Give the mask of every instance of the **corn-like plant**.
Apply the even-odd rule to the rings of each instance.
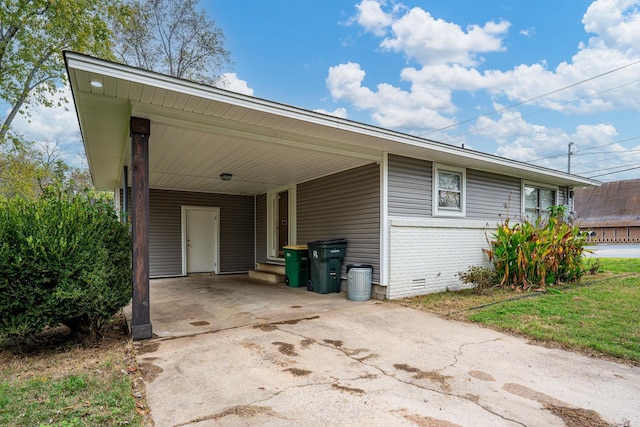
[[[565,222],[566,206],[554,206],[549,208],[548,219],[538,218],[532,222],[526,219],[511,226],[508,218],[502,221],[489,241],[491,248],[485,251],[493,263],[501,285],[524,290],[535,288],[542,288],[560,282],[579,281],[585,271],[582,265],[582,255],[586,239],[578,228]]]

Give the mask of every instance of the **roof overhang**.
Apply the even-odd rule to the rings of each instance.
[[[133,116],[151,120],[150,151],[150,188],[254,195],[367,164],[382,161],[386,153],[422,159],[563,186],[598,186],[597,181],[442,143],[191,82],[71,52],[65,52],[65,61],[89,165],[95,186],[100,189],[114,189],[122,186],[123,167],[130,164],[129,118]],[[219,176],[222,172],[234,174],[230,181],[222,181]]]

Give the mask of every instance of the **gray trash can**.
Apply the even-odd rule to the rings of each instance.
[[[371,287],[373,267],[372,265],[364,264],[351,264],[347,266],[347,296],[349,300],[358,301],[365,301],[371,299]]]

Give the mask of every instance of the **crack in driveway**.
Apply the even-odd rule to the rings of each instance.
[[[394,373],[388,372],[379,366],[366,362],[371,357],[353,357],[361,352],[359,351],[354,354],[352,351],[342,346],[342,341],[340,346],[332,345],[337,343],[337,341],[326,339],[324,343],[299,333],[276,327],[277,330],[297,337],[307,341],[312,340],[318,345],[337,350],[356,362],[378,371],[384,376],[413,387],[439,394],[444,396],[458,398],[472,403],[487,412],[504,420],[526,427],[527,425],[517,420],[508,417],[479,402],[476,396],[472,396],[468,394],[462,395],[456,394],[447,389],[441,390],[423,385],[415,382],[418,378],[408,381],[398,378]],[[439,372],[449,367],[453,367],[459,362],[459,358],[464,352],[464,347],[474,345],[479,345],[498,340],[503,338],[500,337],[495,339],[482,341],[477,343],[470,343],[466,342],[460,345],[458,352],[454,357],[454,362],[432,372]],[[334,384],[341,380],[336,380],[325,384]],[[255,403],[263,402],[268,399],[256,401]],[[280,390],[276,395],[282,393]],[[296,388],[301,386],[292,386]],[[353,378],[351,381],[357,380]]]

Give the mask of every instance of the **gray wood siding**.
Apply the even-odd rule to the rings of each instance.
[[[256,263],[267,263],[267,257],[268,248],[267,237],[267,195],[263,193],[263,195],[256,196],[256,223],[255,227],[256,231],[256,249],[255,247],[256,255]]]
[[[390,216],[415,217],[430,217],[432,214],[432,163],[428,161],[392,155],[389,155],[388,170],[388,211]]]
[[[150,277],[182,275],[181,220],[181,205],[220,207],[220,224],[220,264],[219,269],[220,273],[248,271],[254,267],[254,196],[245,196],[183,192],[151,189],[150,196]]]
[[[471,169],[466,169],[466,176],[467,187],[466,194],[466,218],[469,219],[490,221],[490,225],[494,225],[502,219],[507,217],[505,215],[520,217],[521,203],[521,179],[513,177],[495,174]]]
[[[346,276],[346,265],[353,263],[364,263],[374,265],[373,281],[379,283],[380,237],[380,169],[378,164],[371,164],[298,185],[297,190],[297,242],[303,244],[311,241],[338,238],[344,238],[348,241],[342,274]]]
[[[432,180],[433,166],[432,162],[399,156],[390,155],[388,169],[388,206],[389,216],[427,218],[432,216],[432,199],[433,185]],[[509,214],[519,216],[521,201],[521,180],[518,178],[488,173],[471,169],[466,169],[466,219],[494,221],[499,221],[498,214],[506,214],[505,204],[509,204]]]

